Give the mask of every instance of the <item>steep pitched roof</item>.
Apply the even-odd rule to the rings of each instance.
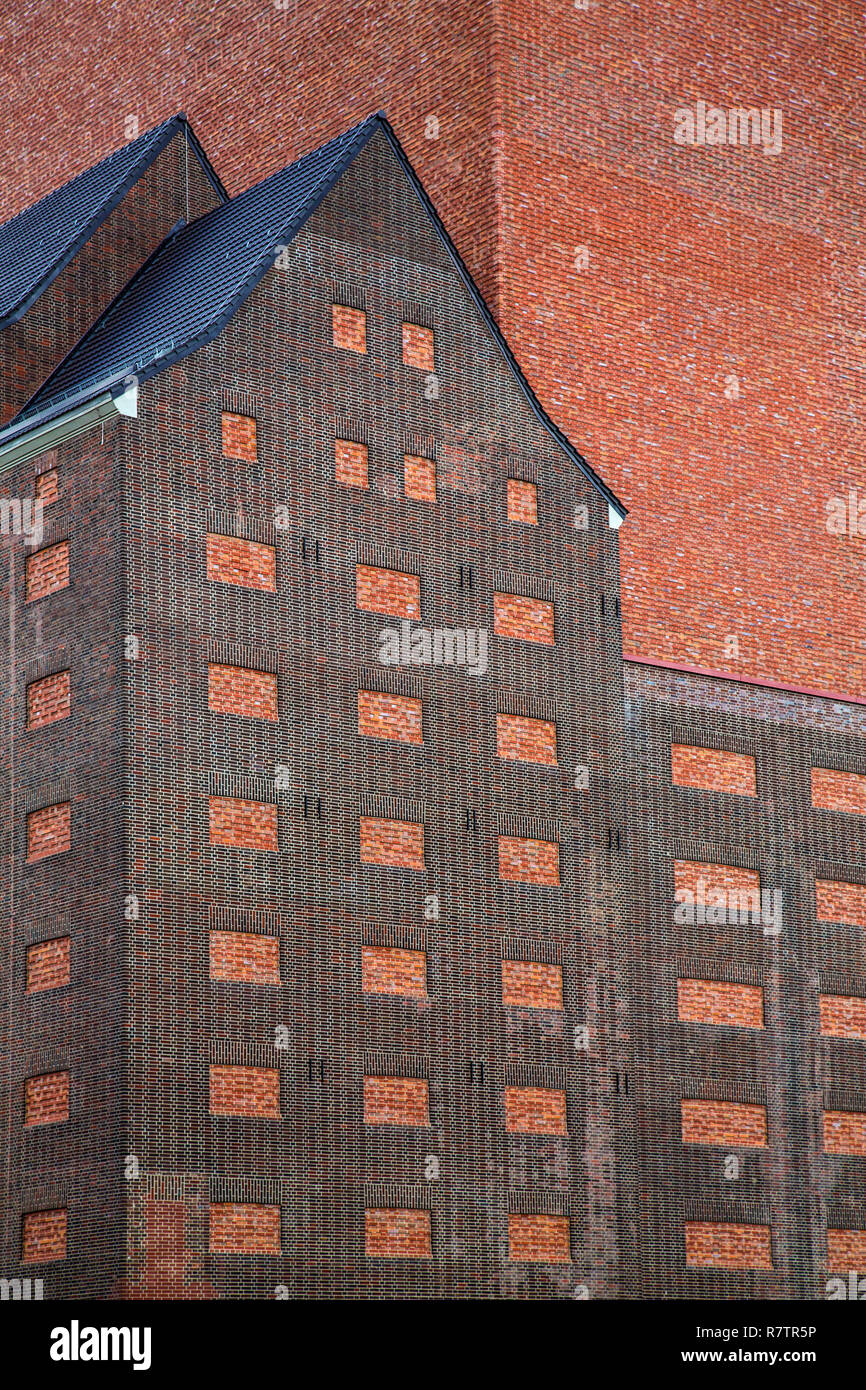
[[[124,379],[134,374],[141,383],[216,338],[272,266],[277,248],[290,242],[374,134],[382,129],[467,289],[488,326],[536,417],[621,517],[627,513],[623,505],[543,410],[384,115],[380,112],[166,238],[156,251],[0,436],[0,444],[31,426],[109,389],[119,393]]]
[[[228,197],[185,117],[180,113],[119,149],[0,226],[0,327],[18,321],[62,270],[179,131],[185,129],[189,142],[222,201]]]

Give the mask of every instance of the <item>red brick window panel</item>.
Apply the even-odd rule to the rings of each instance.
[[[364,1123],[370,1125],[392,1125],[414,1127],[429,1127],[429,1087],[426,1079],[368,1075],[364,1077]]]
[[[25,1213],[22,1219],[21,1248],[21,1263],[42,1263],[66,1259],[67,1252],[67,1211],[64,1207]]]
[[[278,851],[278,807],[274,804],[257,802],[234,798],[214,796],[209,799],[210,844],[267,851]]]
[[[360,852],[361,862],[423,871],[425,867],[424,850],[424,824],[374,817],[360,817]]]
[[[408,997],[427,998],[427,960],[425,952],[385,946],[363,945],[362,950],[362,989],[363,993],[394,995]]]
[[[222,411],[222,450],[223,456],[255,463],[257,459],[257,439],[255,418],[226,411]]]
[[[365,1252],[367,1256],[390,1258],[432,1258],[431,1216],[429,1211],[419,1209],[374,1208],[365,1210]]]
[[[824,1149],[825,1153],[866,1157],[866,1112],[853,1112],[832,1110],[824,1112],[823,1119]]]
[[[251,1203],[210,1203],[209,1248],[211,1253],[222,1254],[281,1254],[281,1231],[280,1210],[279,1206]]]
[[[710,895],[720,891],[725,893],[728,907],[731,911],[760,913],[761,909],[761,881],[759,872],[733,865],[727,865],[698,861],[675,860],[674,864],[675,894],[677,902],[710,899]]]
[[[272,985],[281,984],[279,938],[269,935],[236,931],[210,931],[210,979]]]
[[[68,587],[70,580],[69,557],[69,541],[63,541],[47,547],[27,557],[25,564],[25,601],[36,600]]]
[[[757,1148],[767,1147],[767,1114],[765,1106],[758,1104],[744,1104],[725,1101],[685,1099],[681,1100],[681,1127],[683,1144]]]
[[[764,1025],[764,1002],[763,987],[715,980],[679,978],[677,982],[678,1010],[678,1021],[720,1026],[730,1026],[762,1029]]]
[[[37,500],[41,500],[46,506],[57,500],[59,495],[58,474],[56,469],[51,469],[37,476],[35,482],[35,496]]]
[[[508,1086],[504,1094],[506,1131],[510,1133],[568,1135],[566,1093],[561,1090],[538,1087]]]
[[[404,489],[406,497],[419,501],[432,502],[437,501],[436,479],[436,465],[434,460],[419,456],[406,454],[404,458]]]
[[[811,772],[811,794],[812,806],[816,808],[855,814],[866,815],[866,775],[831,769],[812,767]]]
[[[356,565],[356,607],[361,610],[409,619],[417,619],[421,617],[420,579],[418,575],[366,565]]]
[[[69,717],[71,710],[70,674],[68,669],[47,676],[29,684],[26,691],[27,721],[27,729],[37,729]]]
[[[70,984],[70,936],[63,936],[28,946],[26,956],[26,993],[35,993],[62,987]]]
[[[866,885],[839,881],[816,879],[816,912],[819,921],[838,922],[866,928]]]
[[[509,1260],[513,1262],[523,1262],[557,1264],[571,1263],[570,1219],[566,1216],[543,1214],[513,1214],[508,1215]]]
[[[208,532],[206,543],[206,577],[210,581],[270,592],[276,592],[276,552],[274,547],[242,538]]]
[[[831,1228],[827,1230],[827,1271],[836,1274],[846,1274],[852,1270],[858,1271],[866,1269],[866,1229],[855,1229]]]
[[[561,965],[539,963],[531,961],[502,960],[502,1000],[504,1005],[540,1009],[563,1010],[563,977]]]
[[[341,486],[363,488],[369,488],[368,467],[368,446],[362,442],[337,438],[334,444],[336,482]]]
[[[209,707],[213,712],[236,714],[245,717],[278,721],[278,683],[276,674],[247,668],[211,663],[208,668],[208,691]]]
[[[435,371],[434,333],[432,329],[418,324],[404,322],[402,326],[402,351],[404,364],[429,372]]]
[[[504,759],[553,765],[557,764],[556,724],[549,721],[504,713],[498,713],[496,717],[497,739],[497,755]]]
[[[866,998],[855,996],[819,995],[820,1031],[823,1036],[839,1037],[866,1041]]]
[[[64,1122],[69,1119],[69,1098],[70,1076],[68,1071],[59,1071],[25,1078],[24,1087],[24,1124],[29,1127]]]
[[[366,328],[366,314],[364,310],[335,303],[332,307],[332,322],[333,344],[339,348],[363,354],[367,353]]]
[[[554,605],[549,601],[508,593],[494,592],[494,631],[499,636],[546,645],[555,645]]]
[[[536,483],[509,477],[506,481],[507,519],[512,522],[535,525],[538,521],[537,498],[537,487]]]
[[[68,851],[71,845],[71,803],[64,802],[42,808],[31,812],[27,818],[27,862],[35,862],[47,857]]]
[[[712,790],[753,797],[757,796],[756,775],[756,764],[753,756],[722,750],[687,745],[673,744],[671,748],[671,760],[672,780],[674,784],[708,790]]]
[[[738,1223],[694,1221],[685,1223],[686,1266],[693,1267],[772,1270],[773,1266],[771,1227],[763,1225]]]
[[[361,735],[404,742],[419,745],[423,744],[422,703],[420,699],[399,696],[384,692],[358,690],[358,731]]]
[[[498,836],[499,877],[501,881],[525,882],[538,885],[559,886],[559,842],[516,837]]]
[[[280,1118],[280,1089],[278,1069],[232,1065],[212,1065],[210,1069],[210,1113],[215,1114],[261,1118]]]

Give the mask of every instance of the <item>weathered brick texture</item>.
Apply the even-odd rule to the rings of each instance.
[[[25,562],[25,593],[27,602],[36,600],[68,587],[70,580],[69,555],[69,542],[63,541],[29,555]]]
[[[559,846],[557,842],[515,837],[498,836],[498,849],[499,876],[501,880],[555,886],[559,884]]]
[[[64,936],[28,946],[26,958],[26,993],[36,993],[62,987],[70,983],[70,937]]]
[[[502,1004],[518,1007],[561,1010],[563,1006],[563,975],[561,966],[530,961],[502,960]]]
[[[689,979],[677,979],[678,1017],[680,1021],[715,1025],[762,1029],[764,1025],[764,996],[762,987],[715,980]]]
[[[764,1105],[727,1102],[683,1099],[681,1103],[681,1127],[683,1143],[755,1148],[767,1146],[767,1113]]]
[[[27,854],[28,862],[33,862],[69,850],[71,845],[71,803],[65,802],[45,807],[30,813],[27,818]]]
[[[27,686],[27,728],[36,729],[69,717],[71,710],[70,671],[64,670],[50,675],[33,682]]]
[[[359,609],[408,619],[421,618],[420,578],[416,575],[359,564],[356,568],[356,604]]]
[[[553,1264],[571,1263],[570,1221],[566,1216],[542,1214],[508,1214],[509,1260],[516,1262],[546,1263]]]
[[[366,1075],[364,1079],[364,1122],[369,1125],[392,1125],[425,1127],[430,1125],[428,1083],[425,1079]]]
[[[724,892],[727,896],[727,905],[731,912],[759,912],[761,907],[761,878],[758,872],[737,866],[697,861],[676,860],[674,864],[675,897],[678,902],[693,900],[686,895],[691,894],[696,901],[707,900],[712,893]]]
[[[35,497],[43,502],[45,507],[57,500],[59,495],[58,474],[56,469],[51,469],[37,476],[35,483]]]
[[[432,1241],[430,1212],[425,1210],[369,1208],[365,1213],[365,1251],[368,1256],[392,1258],[432,1258]]]
[[[335,466],[335,477],[338,484],[348,487],[369,488],[368,470],[368,446],[361,442],[337,438],[334,444]]]
[[[210,978],[251,983],[276,985],[280,984],[280,955],[278,938],[262,934],[237,931],[210,931]]]
[[[822,1035],[866,1040],[866,998],[855,996],[819,995],[820,1029]]]
[[[533,525],[538,524],[537,487],[535,483],[509,477],[506,482],[506,493],[507,517],[509,521]]]
[[[362,990],[367,993],[400,995],[408,997],[425,998],[427,993],[427,960],[425,952],[383,946],[363,945],[362,950]]]
[[[753,756],[716,749],[673,744],[671,748],[671,768],[673,784],[750,796],[757,796],[755,760]]]
[[[386,866],[425,870],[424,850],[424,824],[374,817],[360,817],[360,852],[361,862]]]
[[[276,553],[274,547],[242,538],[208,533],[206,544],[206,574],[208,580],[248,588],[276,592]]]
[[[422,703],[420,699],[393,695],[385,692],[359,690],[358,695],[358,734],[377,738],[390,739],[419,745],[423,744],[423,726]]]
[[[811,790],[813,807],[849,813],[866,815],[866,775],[825,768],[813,767],[811,771]]]
[[[500,636],[546,645],[554,645],[555,639],[554,605],[547,601],[509,593],[495,592],[494,597],[494,632]]]
[[[508,1133],[550,1134],[564,1135],[568,1133],[565,1091],[548,1088],[507,1086],[504,1093],[506,1129]]]
[[[30,1077],[25,1080],[24,1091],[24,1123],[28,1126],[34,1126],[64,1122],[69,1119],[69,1100],[70,1078],[68,1071],[59,1071]]]
[[[40,1263],[65,1259],[67,1254],[67,1212],[65,1208],[54,1209],[25,1213],[22,1220],[21,1255],[21,1263]]]
[[[715,1267],[733,1269],[773,1269],[771,1228],[765,1225],[751,1224],[695,1221],[685,1223],[686,1264],[695,1267]]]
[[[853,1270],[858,1272],[861,1277],[866,1269],[866,1229],[829,1228],[827,1232],[827,1269],[830,1273],[845,1274]]]
[[[246,668],[210,663],[208,669],[208,692],[209,708],[217,712],[237,714],[251,718],[278,721],[278,683],[276,674]]]
[[[552,722],[516,715],[498,713],[496,719],[498,756],[506,759],[555,765],[557,760],[556,725]]]
[[[434,333],[432,329],[421,325],[405,322],[402,326],[402,354],[404,364],[429,372],[435,371]]]
[[[860,927],[866,927],[866,885],[840,881],[816,879],[815,889],[817,919],[821,921],[845,923]]]
[[[367,352],[366,333],[366,315],[364,311],[353,307],[335,304],[332,307],[332,330],[334,346],[363,354]]]
[[[256,802],[240,799],[214,796],[209,799],[210,844],[269,851],[279,850],[278,835],[278,807],[273,804]]]
[[[827,1110],[823,1115],[824,1151],[829,1154],[850,1155],[866,1158],[866,1112],[833,1111]]]
[[[256,420],[251,417],[224,411],[222,415],[222,452],[225,457],[252,462],[257,461],[257,441]]]
[[[279,1254],[281,1249],[280,1208],[274,1205],[250,1203],[210,1203],[209,1247],[212,1254]]]
[[[436,502],[437,498],[436,481],[436,465],[434,460],[424,457],[406,454],[404,458],[404,490],[406,497],[419,501]]]
[[[280,1082],[278,1069],[232,1065],[211,1065],[210,1070],[210,1112],[216,1114],[269,1118],[280,1118]]]

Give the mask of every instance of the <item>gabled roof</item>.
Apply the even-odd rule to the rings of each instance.
[[[288,244],[376,132],[383,131],[467,289],[488,326],[536,417],[620,516],[627,514],[624,506],[548,417],[532,390],[384,115],[378,113],[195,221],[176,230],[161,245],[0,436],[1,445],[27,429],[108,390],[119,394],[125,378],[134,375],[141,383],[216,338],[271,267],[278,248]]]
[[[18,321],[100,225],[178,132],[184,129],[191,146],[221,200],[228,196],[183,114],[178,114],[116,151],[0,226],[0,327]]]

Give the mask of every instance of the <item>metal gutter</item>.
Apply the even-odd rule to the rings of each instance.
[[[34,417],[31,426],[23,431],[19,428],[5,444],[0,431],[0,472],[27,461],[68,440],[91,429],[105,420],[119,415],[134,418],[138,416],[138,383],[133,383],[117,395],[107,390],[78,406],[59,415],[46,412],[47,418]]]

